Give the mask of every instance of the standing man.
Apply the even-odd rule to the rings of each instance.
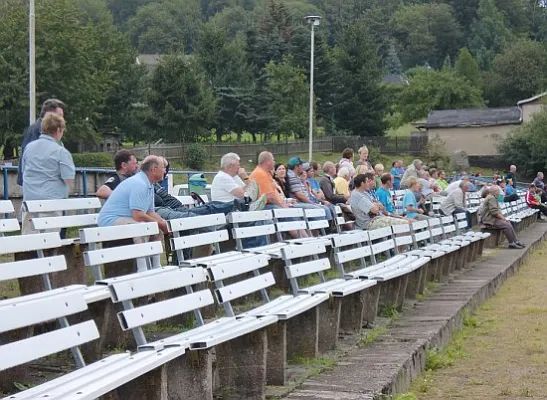
[[[65,105],[62,101],[55,99],[47,99],[42,106],[40,116],[23,134],[23,139],[21,147],[21,151],[20,160],[23,160],[24,153],[28,144],[38,139],[41,133],[41,126],[44,116],[48,113],[54,113],[63,118]],[[19,164],[17,182],[18,186],[23,186],[23,174],[21,162]]]
[[[517,168],[515,165],[511,165],[508,172],[506,173],[505,180],[511,179],[513,183],[513,185],[515,189],[517,188],[517,184],[516,175]]]
[[[400,188],[401,183],[401,179],[404,173],[403,171],[401,174],[402,160],[398,160],[392,163],[392,168],[390,172],[393,177],[393,189],[395,190],[399,190]]]
[[[46,114],[41,121],[40,131],[44,132],[38,138],[28,145],[20,163],[21,171],[21,176],[25,176],[23,183],[23,200],[52,200],[69,198],[69,184],[75,180],[75,167],[70,153],[64,147],[59,144],[64,134],[65,124],[63,117],[51,112]],[[23,207],[22,224],[22,234],[27,234],[32,232],[29,219],[29,214]],[[34,217],[45,216],[52,216],[52,213],[39,214]],[[61,215],[60,212],[53,215]]]
[[[102,199],[107,199],[115,188],[124,180],[136,174],[138,167],[138,163],[134,153],[126,149],[121,149],[115,154],[114,161],[116,171],[116,175],[108,179],[96,192],[96,196]]]

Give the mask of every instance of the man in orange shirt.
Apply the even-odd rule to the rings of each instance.
[[[257,182],[259,189],[259,196],[266,195],[267,199],[267,203],[264,209],[287,208],[288,206],[281,198],[274,184],[272,173],[275,161],[272,153],[265,151],[259,154],[258,161],[258,165],[250,175],[250,179]]]

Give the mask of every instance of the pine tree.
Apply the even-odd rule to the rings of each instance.
[[[475,87],[482,88],[482,78],[479,66],[477,62],[467,48],[461,48],[458,57],[455,64],[455,69],[458,76],[467,80]]]
[[[446,55],[445,60],[444,58],[442,69],[445,70],[451,70],[452,68],[452,63],[450,55]]]
[[[389,48],[385,62],[385,65],[388,73],[391,74],[399,75],[403,73],[403,68],[394,45],[392,42]]]
[[[359,136],[383,136],[387,125],[384,119],[387,112],[387,106],[383,90],[380,84],[382,71],[379,65],[378,49],[365,25],[358,20],[347,26],[342,35],[340,45],[335,49],[336,75],[338,80],[333,101],[335,123],[338,128]]]

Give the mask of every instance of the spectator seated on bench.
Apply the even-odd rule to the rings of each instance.
[[[468,225],[470,227],[472,226],[471,221],[471,215],[466,209],[466,195],[469,191],[469,180],[462,180],[457,188],[448,194],[448,195],[442,202],[440,208],[440,214],[443,216],[453,216],[460,213],[465,213],[467,217]]]
[[[134,175],[138,172],[138,162],[133,152],[126,149],[121,149],[114,155],[114,163],[116,171],[115,175],[107,180],[96,192],[95,195],[101,199],[106,200],[117,186],[126,179]]]
[[[499,186],[493,185],[487,190],[489,191],[482,205],[480,213],[480,220],[481,226],[486,227],[484,228],[492,227],[496,229],[501,229],[504,233],[509,243],[509,248],[516,249],[521,249],[525,247],[517,238],[513,225],[503,216],[498,198],[501,192]]]
[[[537,193],[537,188],[534,184],[530,184],[525,196],[526,203],[528,207],[532,209],[539,210],[543,215],[547,215],[547,205],[541,202],[541,195]]]

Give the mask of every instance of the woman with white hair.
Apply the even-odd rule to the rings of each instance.
[[[339,169],[337,178],[334,179],[334,183],[336,194],[340,195],[349,196],[350,194],[349,186],[349,182],[351,178],[350,170],[346,166]]]
[[[358,174],[361,173],[365,173],[373,170],[373,165],[369,162],[368,158],[369,154],[369,150],[366,146],[362,146],[362,147],[358,149],[359,159],[356,163]]]

